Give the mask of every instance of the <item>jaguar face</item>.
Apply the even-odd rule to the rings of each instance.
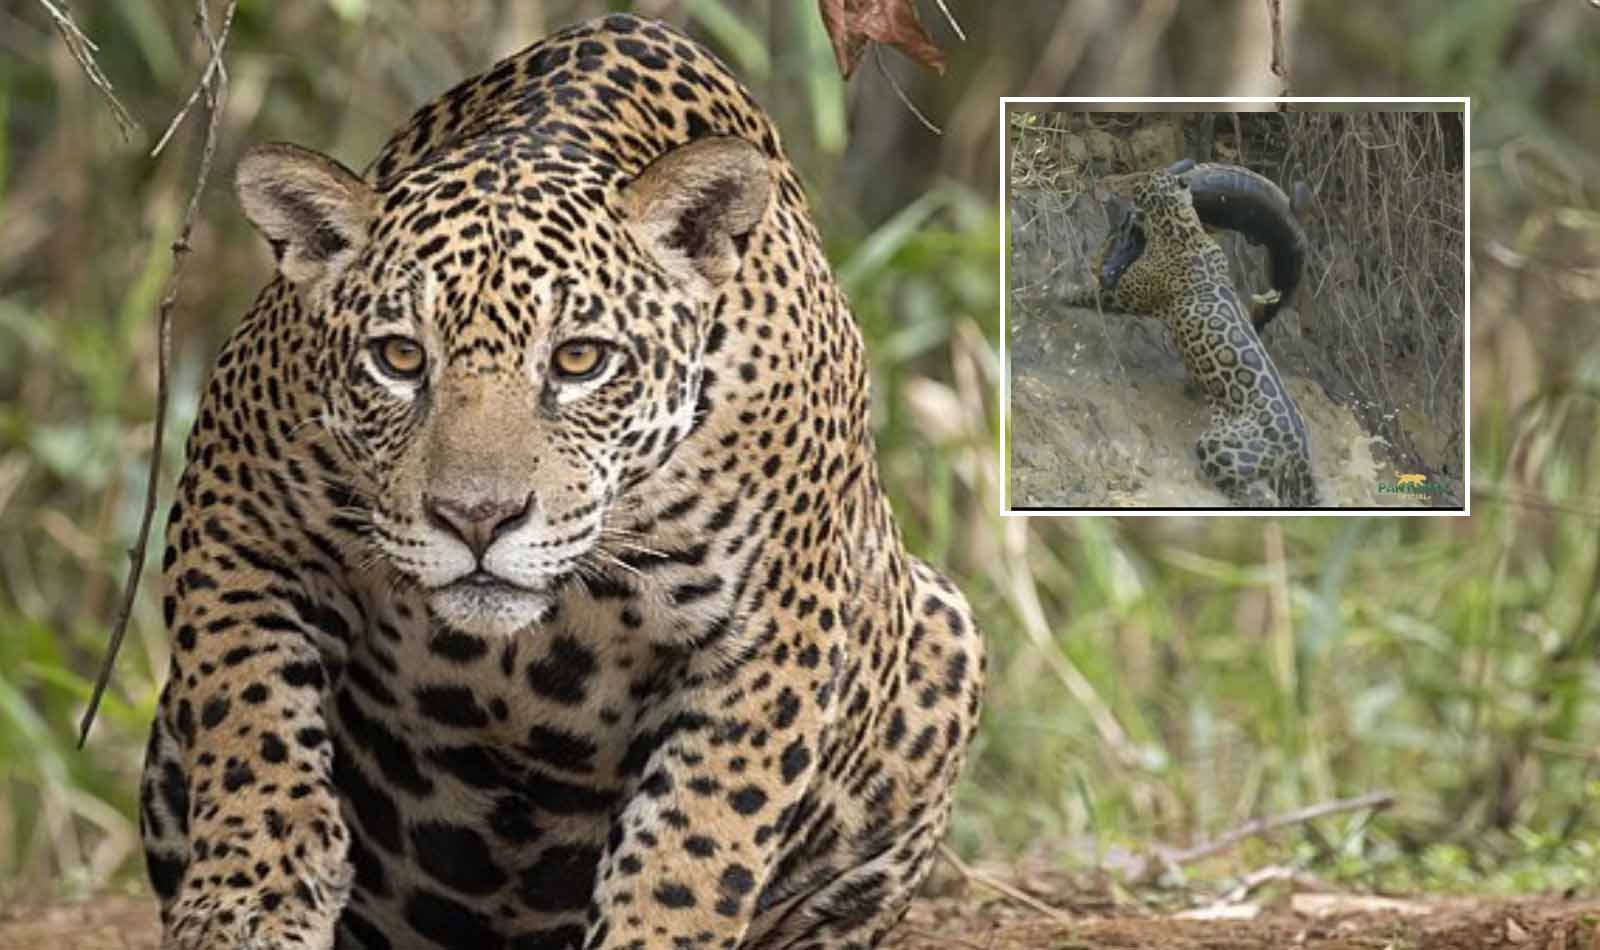
[[[1159,226],[1168,222],[1176,222],[1193,215],[1193,201],[1186,181],[1166,170],[1149,172],[1143,176],[1134,190],[1134,203],[1144,220]]]
[[[437,621],[471,633],[509,635],[537,622],[563,581],[608,559],[606,516],[631,493],[649,491],[649,480],[691,431],[701,387],[704,331],[719,287],[739,266],[732,237],[750,231],[766,207],[770,182],[763,155],[738,139],[706,139],[673,151],[631,180],[577,148],[526,142],[463,147],[403,173],[375,189],[320,156],[275,146],[246,158],[239,177],[247,212],[280,250],[280,270],[298,288],[307,318],[320,322],[328,346],[316,358],[325,398],[321,421],[358,473],[371,543],[395,573],[422,591]]]

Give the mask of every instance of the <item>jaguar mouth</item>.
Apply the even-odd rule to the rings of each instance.
[[[481,568],[480,568],[448,584],[446,587],[464,586],[474,588],[488,588],[503,587],[531,592],[529,588],[524,587]]]
[[[432,591],[428,595],[429,606],[437,616],[451,626],[468,632],[482,634],[509,635],[520,631],[537,622],[554,602],[551,588],[526,586],[480,568]]]

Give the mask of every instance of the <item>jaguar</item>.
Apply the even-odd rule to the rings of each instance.
[[[235,175],[242,210],[273,251],[277,270],[214,361],[166,526],[162,604],[173,650],[146,752],[139,809],[148,873],[161,904],[164,950],[556,950],[560,948],[869,948],[899,921],[931,864],[979,711],[986,654],[967,602],[949,581],[905,549],[880,479],[871,429],[864,342],[822,251],[801,184],[767,113],[711,52],[663,23],[616,14],[558,32],[424,104],[360,173],[313,149],[273,143],[248,150]]]
[[[1316,507],[1318,503],[1308,433],[1300,413],[1256,331],[1250,315],[1233,286],[1227,257],[1205,228],[1186,174],[1194,168],[1187,159],[1166,169],[1125,176],[1106,182],[1115,195],[1132,188],[1131,201],[1098,252],[1095,281],[1068,290],[1063,299],[1068,306],[1100,307],[1112,312],[1153,314],[1168,327],[1189,372],[1211,404],[1212,418],[1195,445],[1202,473],[1235,505],[1255,507]]]

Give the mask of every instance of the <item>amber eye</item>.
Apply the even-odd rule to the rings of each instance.
[[[426,356],[423,346],[416,340],[401,336],[386,336],[372,342],[372,351],[379,368],[386,374],[401,380],[415,380],[421,376],[426,366]]]
[[[608,352],[605,344],[591,340],[574,340],[562,344],[556,348],[552,358],[552,366],[556,377],[564,381],[582,381],[596,376],[604,366]]]

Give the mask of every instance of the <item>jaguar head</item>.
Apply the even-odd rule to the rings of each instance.
[[[245,211],[272,246],[312,343],[319,421],[348,465],[376,551],[400,577],[419,587],[437,621],[471,633],[508,634],[525,629],[547,611],[559,584],[607,554],[607,516],[632,493],[649,492],[650,479],[693,430],[702,383],[703,351],[712,304],[740,264],[740,241],[765,215],[773,185],[767,158],[756,147],[736,138],[704,138],[667,153],[633,177],[573,146],[505,136],[467,142],[374,186],[326,156],[286,144],[257,147],[239,165],[238,188]]]

